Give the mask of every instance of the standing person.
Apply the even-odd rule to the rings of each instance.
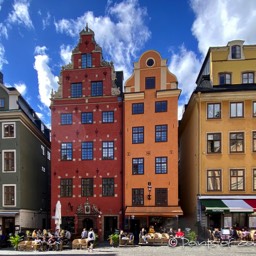
[[[88,252],[93,251],[93,247],[95,239],[95,234],[92,228],[90,228],[88,235]]]
[[[81,234],[81,238],[84,239],[86,239],[88,234],[87,235],[87,231],[86,228],[84,228]]]

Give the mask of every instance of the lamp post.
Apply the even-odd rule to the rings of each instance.
[[[152,188],[151,182],[148,182],[148,195],[147,196],[148,200],[151,200],[151,193],[150,195]]]

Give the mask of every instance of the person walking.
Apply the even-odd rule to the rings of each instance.
[[[91,229],[90,227],[88,234],[88,252],[91,252],[89,251],[93,252],[93,248],[95,239],[95,234],[92,227]]]

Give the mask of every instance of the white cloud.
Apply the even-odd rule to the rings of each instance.
[[[14,86],[20,93],[22,96],[26,96],[25,95],[27,91],[27,87],[26,84],[22,83],[15,83]]]
[[[67,64],[71,62],[71,58],[73,47],[69,45],[65,46],[66,45],[61,45],[60,50],[60,54],[61,58],[65,65],[66,64]]]
[[[198,41],[198,46],[201,53],[205,54],[210,46],[222,46],[227,45],[228,41],[239,39],[245,40],[247,44],[255,43],[256,6],[255,0],[234,0],[210,0],[206,1],[202,0],[191,0],[191,6],[196,16],[192,29],[193,34]]]
[[[151,34],[148,28],[144,24],[144,20],[147,16],[147,10],[139,6],[138,0],[126,0],[111,6],[112,2],[108,2],[108,6],[106,12],[106,16],[95,17],[92,12],[87,12],[82,16],[78,17],[76,20],[70,19],[71,20],[63,19],[54,23],[57,31],[76,38],[80,32],[86,25],[87,22],[89,27],[95,32],[95,38],[98,44],[103,47],[103,55],[106,54],[105,59],[111,61],[115,64],[115,70],[124,70],[124,77],[127,78],[132,67],[132,59],[138,57],[137,54],[139,50],[143,47],[146,41],[150,38]]]
[[[29,28],[33,28],[33,26],[32,22],[30,18],[29,11],[29,7],[30,5],[28,1],[24,0],[15,0],[14,4],[13,5],[13,9],[12,13],[9,14],[8,18],[8,22],[12,24],[22,24]]]
[[[2,37],[2,36],[6,38],[7,40],[8,36],[7,27],[2,23],[0,23],[0,37]]]
[[[2,68],[3,64],[7,64],[9,62],[5,59],[4,54],[5,56],[5,51],[4,47],[0,42],[0,70],[2,70]]]
[[[51,16],[49,12],[47,12],[47,16],[46,17],[42,19],[43,26],[43,30],[45,30],[47,26],[51,25],[50,24],[50,20]]]
[[[38,77],[39,97],[40,101],[47,107],[51,106],[50,105],[50,101],[51,91],[53,90],[57,90],[58,86],[58,78],[53,75],[49,66],[49,57],[45,54],[46,47],[36,47],[35,52],[36,53],[35,57],[34,68],[37,72]]]

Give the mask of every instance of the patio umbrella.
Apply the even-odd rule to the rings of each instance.
[[[60,231],[61,217],[61,204],[59,200],[58,200],[56,204],[55,217],[55,221],[56,229],[59,229]]]

